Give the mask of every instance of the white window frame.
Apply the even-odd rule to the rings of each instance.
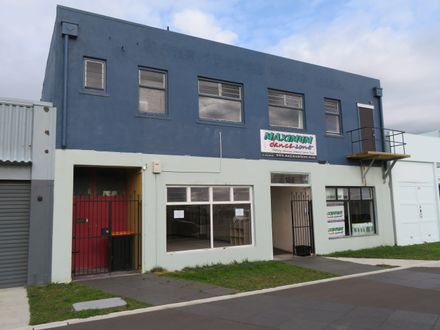
[[[180,251],[166,251],[167,254],[186,253],[195,251],[210,250],[242,248],[245,247],[250,247],[255,245],[254,220],[253,191],[253,186],[247,185],[175,185],[166,185],[166,192],[168,188],[186,188],[186,202],[166,202],[166,206],[191,205],[209,205],[210,215],[210,247],[208,248],[184,250]],[[213,205],[238,205],[241,204],[250,204],[251,244],[230,246],[214,247],[213,222]],[[191,202],[191,188],[209,188],[209,201],[197,202]],[[213,188],[229,188],[230,201],[213,201]],[[234,201],[233,190],[235,188],[249,188],[249,200],[245,201]],[[165,238],[167,240],[167,233]]]
[[[166,116],[168,113],[168,102],[167,95],[168,85],[167,76],[167,72],[162,70],[154,69],[143,67],[138,67],[138,110],[139,114],[146,116]],[[141,112],[140,109],[140,90],[143,89],[148,89],[162,91],[164,92],[164,101],[165,99],[164,107],[164,111],[163,113],[155,112]],[[156,73],[163,74],[164,78],[163,85],[163,87],[155,87],[141,84],[141,71],[153,72]]]
[[[105,91],[106,87],[106,61],[104,60],[97,59],[88,57],[84,57],[84,88],[88,89],[101,91]],[[87,70],[87,63],[89,62],[101,64],[102,68],[102,74],[101,87],[95,87],[87,86],[87,77],[88,79]]]
[[[305,129],[305,118],[304,95],[299,93],[289,92],[275,89],[271,88],[268,88],[267,92],[268,102],[268,110],[267,108],[269,119],[269,126],[272,127],[280,127],[292,129],[303,130]],[[280,125],[272,124],[270,121],[270,107],[275,108],[287,109],[293,111],[297,111],[301,113],[301,127],[297,126],[288,125],[288,124],[284,125]],[[270,92],[274,92],[278,93],[283,94],[285,100],[288,95],[296,96],[301,98],[301,103],[302,107],[301,108],[297,108],[292,106],[271,104],[270,102],[270,98],[269,96]]]
[[[337,117],[338,118],[339,130],[338,132],[330,131],[328,130],[327,125],[327,121],[325,130],[327,135],[334,135],[338,136],[342,135],[342,121],[341,104],[340,100],[336,99],[328,98],[324,98],[324,108],[325,118],[327,118],[327,116]],[[337,106],[338,112],[337,114],[333,113],[334,112],[329,112],[325,110],[325,103],[326,101],[335,102]]]

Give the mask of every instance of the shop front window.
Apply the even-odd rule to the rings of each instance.
[[[167,187],[167,252],[227,247],[252,244],[252,216],[251,187],[214,186],[216,187]]]
[[[362,236],[375,234],[376,230],[374,206],[374,188],[370,187],[326,187],[327,211],[327,218],[329,238],[334,238],[352,236]]]

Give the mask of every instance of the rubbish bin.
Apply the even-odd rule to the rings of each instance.
[[[299,246],[295,246],[295,255],[300,256],[310,256],[311,254],[311,246],[303,245],[297,245]]]

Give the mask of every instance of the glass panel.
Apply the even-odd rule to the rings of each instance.
[[[373,201],[363,201],[358,200],[349,202],[350,208],[350,212],[351,228],[352,236],[370,235],[375,233],[374,217],[373,210]]]
[[[105,63],[97,61],[87,60],[85,62],[85,86],[89,88],[103,89],[104,87],[104,64]]]
[[[339,102],[335,100],[325,100],[324,103],[325,112],[337,115],[339,114]]]
[[[298,109],[303,109],[302,96],[293,94],[286,94],[285,98],[286,100],[285,106],[286,104],[286,106]]]
[[[186,187],[170,187],[168,188],[167,189],[167,202],[186,202],[187,200],[187,194],[186,196],[187,191]]]
[[[241,102],[237,101],[221,99],[199,96],[199,117],[203,119],[208,119],[228,121],[235,122],[241,122]]]
[[[373,199],[372,189],[370,188],[362,188],[361,191],[362,195],[362,199],[365,200],[369,200]]]
[[[269,105],[276,106],[285,106],[285,102],[284,93],[278,92],[277,91],[269,90],[268,93],[268,97]]]
[[[302,111],[285,108],[276,107],[270,106],[269,109],[269,122],[271,126],[287,127],[296,128],[303,128],[303,115]]]
[[[226,84],[222,83],[221,85],[222,89],[222,96],[227,97],[238,99],[241,99],[241,87],[236,85]]]
[[[361,198],[361,192],[360,188],[350,188],[350,199],[353,200],[360,200]]]
[[[337,199],[340,200],[347,200],[349,199],[348,188],[337,188]]]
[[[160,72],[144,70],[139,70],[139,84],[142,86],[160,88],[165,88],[165,74]]]
[[[213,201],[230,201],[230,188],[228,187],[214,187],[213,190]]]
[[[339,116],[333,115],[328,115],[327,113],[326,118],[326,132],[328,133],[339,134],[340,132],[340,125]]]
[[[201,80],[199,80],[199,93],[212,95],[216,96],[220,96],[219,89],[219,83]]]
[[[209,205],[172,205],[167,206],[167,251],[179,251],[210,248],[210,209]]]
[[[336,200],[336,188],[326,188],[326,200]]]
[[[209,188],[205,187],[192,187],[191,190],[191,201],[194,202],[200,202],[209,201]]]
[[[150,89],[141,87],[139,90],[139,111],[142,113],[152,113],[165,114],[165,91],[161,90]]]
[[[249,204],[230,204],[228,205],[213,205],[213,229],[214,247],[219,247],[243,245],[251,244],[251,212]]]
[[[309,175],[305,174],[289,174],[271,173],[271,183],[286,184],[308,184],[309,182]]]
[[[247,187],[234,187],[233,190],[234,201],[249,201],[250,199],[249,188]]]

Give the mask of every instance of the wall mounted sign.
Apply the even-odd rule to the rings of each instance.
[[[292,158],[301,158],[316,159],[317,155],[316,140],[316,136],[309,134],[292,133],[267,130],[260,130],[260,142],[262,155],[266,156],[270,156]]]
[[[328,232],[329,238],[345,237],[345,217],[344,204],[341,205],[327,205],[327,214]]]

